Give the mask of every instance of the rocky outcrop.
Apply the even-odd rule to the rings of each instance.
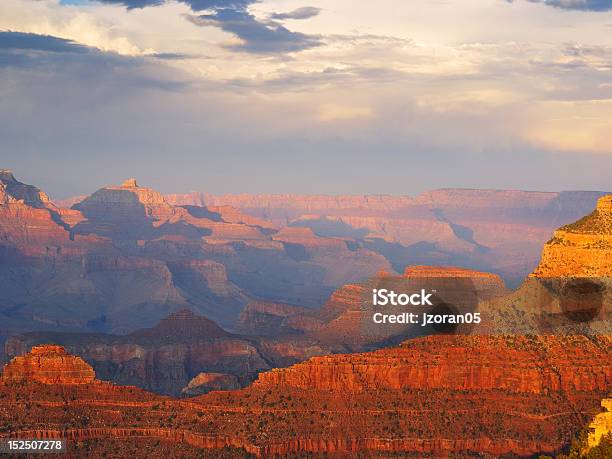
[[[236,376],[222,373],[200,373],[190,381],[186,387],[181,390],[184,395],[191,396],[201,395],[214,390],[231,390],[240,388],[240,384]]]
[[[450,457],[473,454],[504,455],[528,455],[559,452],[572,438],[599,403],[601,395],[608,393],[612,376],[609,337],[588,338],[583,336],[499,337],[434,336],[404,342],[402,346],[368,353],[316,357],[295,366],[263,373],[252,387],[233,394],[211,393],[197,400],[204,405],[224,403],[225,409],[244,407],[244,416],[284,416],[277,421],[270,417],[258,436],[266,451],[282,455],[296,452],[356,454],[394,453]]]
[[[612,276],[612,195],[608,195],[599,199],[595,211],[572,224],[565,226],[554,232],[552,239],[545,244],[540,263],[531,276],[544,278],[573,277],[579,278]]]
[[[74,208],[93,220],[100,219],[106,220],[121,219],[131,220],[143,217],[150,217],[158,219],[171,217],[175,212],[175,208],[166,202],[165,198],[159,193],[152,189],[138,186],[135,179],[129,179],[119,186],[108,186],[97,191],[79,203],[74,205]]]
[[[611,342],[608,337],[598,337],[592,341],[582,336],[567,337],[561,338],[550,336],[528,338],[523,336],[508,337],[433,336],[405,342],[400,348],[385,349],[371,353],[315,357],[306,362],[284,369],[279,369],[261,374],[255,384],[265,386],[287,386],[306,389],[359,392],[383,389],[409,389],[490,390],[497,389],[509,392],[545,394],[549,391],[591,391],[604,392],[609,389],[612,378],[612,366],[606,360],[609,356]]]
[[[598,406],[609,390],[611,374],[609,337],[479,337],[436,336],[410,341],[399,347],[368,353],[317,358],[285,370],[275,370],[261,375],[257,383],[238,391],[213,391],[196,398],[177,400],[146,393],[137,389],[93,381],[88,384],[37,384],[29,380],[0,384],[0,424],[8,426],[0,435],[12,438],[64,438],[81,441],[112,438],[118,448],[144,437],[171,442],[165,448],[186,443],[198,448],[218,449],[230,446],[243,449],[261,457],[287,456],[294,454],[321,455],[432,455],[438,457],[477,455],[519,455],[556,454],[565,447]],[[194,381],[209,384],[224,376],[202,374]],[[133,457],[146,457],[146,451],[135,450]]]
[[[87,384],[94,381],[95,375],[94,369],[79,357],[67,355],[63,347],[55,345],[42,345],[33,347],[30,353],[13,358],[10,363],[5,366],[2,373],[2,381],[6,384],[20,382],[36,382],[51,385],[62,385]]]
[[[553,237],[544,246],[539,264],[517,290],[501,298],[497,298],[481,303],[480,309],[487,323],[477,331],[481,333],[560,334],[612,334],[612,323],[610,319],[612,312],[612,265],[610,261],[612,254],[612,211],[610,211],[612,195],[600,198],[594,211],[574,223],[566,225],[555,231]]]
[[[0,169],[0,251],[7,251],[10,257],[10,248],[19,251],[22,255],[43,257],[57,255],[61,250],[63,245],[69,242],[70,236],[60,211],[49,199],[47,195],[36,187],[19,182],[10,170]]]
[[[612,434],[612,399],[604,399],[601,403],[603,410],[603,412],[596,415],[593,420],[588,426],[589,430],[587,441],[587,448],[590,449],[599,445],[603,437]]]
[[[377,288],[393,289],[398,292],[417,292],[423,288],[429,291],[437,291],[441,301],[451,301],[455,304],[462,305],[466,312],[476,311],[478,302],[497,298],[509,293],[500,277],[495,274],[481,272],[464,268],[443,266],[410,266],[401,277],[382,271],[372,278],[358,284],[347,284],[333,292],[328,300],[320,309],[309,309],[269,302],[251,302],[242,313],[238,322],[241,330],[245,333],[268,336],[299,333],[312,338],[328,347],[356,352],[368,346],[379,347],[399,342],[411,336],[418,336],[431,331],[407,326],[403,324],[377,327],[372,325],[372,289]]]
[[[20,202],[34,208],[49,208],[53,206],[47,195],[37,188],[20,182],[14,176],[11,170],[4,169],[0,169],[0,205],[3,205]]]
[[[487,299],[503,295],[509,292],[500,276],[496,274],[458,267],[448,266],[408,266],[404,272],[404,277],[414,279],[418,278],[423,279],[434,279],[442,282],[446,279],[469,279],[477,292],[480,299]]]

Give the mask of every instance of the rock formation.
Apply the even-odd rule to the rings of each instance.
[[[306,332],[315,330],[321,326],[322,322],[315,317],[316,311],[306,308],[290,305],[270,302],[252,301],[245,308],[241,313],[237,325],[237,330],[247,334],[269,336],[276,336],[289,333]]]
[[[339,239],[319,237],[311,233],[290,241],[269,222],[243,213],[228,206],[197,207],[172,205],[161,194],[130,179],[118,186],[107,186],[81,200],[70,209],[58,208],[38,188],[18,182],[10,172],[2,170],[0,177],[0,340],[9,335],[29,330],[85,331],[127,333],[144,326],[152,326],[170,312],[189,306],[231,329],[245,305],[253,298],[313,306],[322,304],[331,291],[343,284],[366,278],[380,269],[390,269],[388,262],[381,256],[363,247]]]
[[[66,438],[77,452],[87,444],[89,456],[96,456],[110,440],[116,449],[133,451],[133,457],[145,457],[149,451],[132,447],[145,438],[159,440],[158,446],[172,455],[186,444],[199,449],[235,448],[262,457],[301,455],[408,455],[445,457],[474,455],[505,456],[526,456],[558,453],[594,413],[609,390],[612,375],[609,337],[479,337],[437,336],[408,341],[401,346],[369,353],[317,357],[291,368],[264,373],[251,387],[234,391],[212,391],[203,396],[179,400],[158,396],[134,388],[93,381],[86,384],[38,384],[33,380],[4,381],[0,385],[0,425],[6,426],[1,435],[13,438]],[[200,375],[195,382],[211,382],[222,375]]]
[[[371,317],[373,311],[371,297],[373,288],[388,288],[400,292],[419,291],[422,287],[428,290],[436,290],[449,301],[466,303],[466,295],[471,310],[476,310],[478,301],[489,300],[509,293],[499,275],[480,272],[463,268],[439,266],[412,266],[407,268],[402,276],[381,272],[372,278],[357,284],[348,284],[334,291],[326,303],[317,310],[305,310],[295,306],[272,303],[255,302],[248,304],[239,319],[239,326],[243,332],[256,335],[291,334],[296,333],[311,337],[326,347],[348,351],[359,351],[367,346],[376,347],[397,343],[408,337],[426,333],[426,331],[412,329],[404,325],[373,327]]]
[[[596,415],[593,420],[589,425],[589,432],[587,440],[587,447],[590,449],[599,445],[603,437],[612,434],[612,399],[605,399],[600,402],[603,409],[603,412]]]
[[[612,267],[610,261],[612,254],[612,213],[610,206],[612,194],[600,198],[593,212],[575,222],[564,226],[554,232],[553,236],[544,246],[539,264],[518,289],[505,297],[495,299],[480,305],[480,309],[489,323],[479,329],[481,333],[611,334],[612,332]]]
[[[44,208],[53,207],[47,195],[37,188],[33,186],[24,184],[18,181],[10,170],[0,169],[0,204],[3,205],[20,202],[29,206],[37,208]]]
[[[468,266],[477,270],[499,272],[510,287],[516,287],[537,263],[542,244],[548,239],[553,229],[585,215],[603,193],[595,192],[565,192],[555,193],[491,190],[442,189],[427,192],[415,197],[405,196],[392,196],[258,195],[213,195],[202,193],[192,193],[185,195],[168,195],[168,200],[175,204],[208,205],[229,205],[251,215],[272,221],[279,226],[298,226],[311,228],[318,236],[349,237],[384,255],[399,273],[408,264],[440,264]]]
[[[573,223],[565,226],[555,231],[551,240],[547,242],[544,248],[540,263],[531,276],[543,278],[572,277],[580,278],[612,276],[612,195],[607,195],[598,200],[596,208],[592,213]]]
[[[457,391],[466,390],[499,390],[515,393],[545,394],[549,391],[591,391],[602,393],[609,389],[612,378],[612,366],[605,360],[609,356],[611,342],[608,337],[598,337],[592,341],[582,336],[558,338],[553,336],[532,337],[431,336],[404,342],[400,347],[384,349],[370,353],[314,357],[306,362],[284,369],[277,369],[261,374],[255,385],[270,386],[288,386],[302,389],[329,390],[339,392],[369,392],[381,389],[421,389],[426,390],[445,389]]]
[[[233,393],[211,393],[198,399],[198,403],[229,406],[240,410],[247,419],[251,416],[266,419],[257,430],[256,437],[267,453],[354,454],[409,454],[445,457],[474,454],[503,455],[527,455],[558,452],[567,444],[599,403],[599,397],[609,391],[612,374],[609,337],[590,339],[582,336],[564,337],[489,337],[434,336],[408,341],[398,347],[368,353],[315,357],[304,363],[263,373],[252,387]]]
[[[45,384],[53,385],[57,384],[62,385],[85,384],[91,383],[95,378],[95,373],[92,367],[79,357],[67,355],[63,347],[55,345],[42,345],[33,347],[30,353],[16,357],[4,367],[2,374],[2,381],[6,384],[27,381],[33,381]]]
[[[515,456],[560,453],[582,426],[598,412],[601,400],[609,396],[612,378],[610,335],[593,323],[606,324],[601,307],[586,323],[586,329],[562,328],[563,333],[553,334],[562,318],[576,322],[573,310],[563,310],[562,298],[543,308],[541,298],[555,295],[555,288],[536,272],[519,291],[507,296],[503,283],[497,276],[465,269],[420,266],[408,268],[402,276],[384,272],[367,282],[352,282],[336,290],[323,307],[315,311],[275,301],[257,302],[245,310],[241,323],[255,321],[254,330],[270,331],[276,324],[287,333],[282,336],[237,336],[188,311],[178,311],[155,327],[121,336],[35,333],[13,338],[6,348],[21,354],[38,340],[64,345],[94,365],[99,377],[108,374],[163,391],[168,387],[186,388],[185,393],[208,392],[195,398],[177,400],[94,380],[80,384],[64,384],[85,379],[66,370],[67,357],[60,348],[46,348],[53,358],[38,359],[34,353],[6,366],[0,388],[0,425],[6,426],[2,435],[19,438],[66,437],[78,443],[110,438],[131,445],[145,438],[158,440],[172,451],[172,445],[187,444],[197,448],[238,448],[258,456],[317,455]],[[175,283],[175,278],[200,279],[202,284],[226,285],[220,267],[209,263],[191,263],[185,253],[203,249],[214,263],[222,263],[232,281],[245,287],[271,272],[266,263],[281,260],[276,268],[313,263],[327,267],[350,247],[320,245],[315,231],[285,229],[277,240],[261,228],[250,228],[250,240],[228,242],[235,226],[217,240],[214,235],[222,220],[195,216],[192,208],[184,218],[181,210],[167,222],[186,224],[194,217],[197,229],[214,222],[204,247],[188,231],[141,239],[111,239],[130,256],[94,258],[77,267],[87,277],[112,271],[114,265],[127,278],[128,268],[154,259],[166,286],[186,297],[192,282]],[[442,283],[448,287],[470,285],[476,297],[483,296],[479,311],[500,315],[500,324],[513,324],[521,330],[493,329],[491,335],[440,335],[416,338],[372,352],[332,354],[337,351],[381,344],[359,338],[363,299],[373,282]],[[568,234],[591,235],[594,241],[605,240],[608,203],[604,198],[591,220],[564,229]],[[605,262],[594,263],[587,252],[576,267],[590,273],[588,279],[609,274]],[[239,390],[226,390],[243,375],[259,373],[256,383]],[[575,255],[570,245],[568,250],[551,249],[557,263],[573,262]],[[51,375],[52,384],[37,384],[35,374]],[[290,258],[267,258],[272,250],[280,250]],[[191,299],[202,298],[210,293],[192,291]],[[252,255],[266,244],[266,255]],[[302,360],[289,368],[270,369]],[[441,200],[441,196],[429,196],[423,201]],[[329,274],[318,272],[318,283]],[[82,361],[67,368],[84,368]],[[243,258],[245,251],[252,256],[250,263]]]
[[[315,340],[307,336],[279,338],[254,338],[228,333],[212,321],[189,310],[180,310],[170,315],[151,328],[138,330],[126,335],[90,334],[51,332],[35,332],[14,336],[8,339],[5,345],[5,351],[8,356],[18,358],[42,343],[54,342],[62,345],[72,353],[81,356],[94,367],[99,378],[117,383],[137,386],[157,393],[177,395],[187,386],[192,394],[203,393],[212,388],[234,388],[248,384],[261,372],[277,366],[285,366],[302,361],[312,356],[331,352],[330,348],[319,345]],[[199,374],[224,375],[209,384],[197,379]]]
[[[200,373],[190,381],[186,387],[182,391],[183,395],[192,396],[201,395],[214,390],[231,390],[240,388],[240,384],[237,377],[232,375],[221,373]]]

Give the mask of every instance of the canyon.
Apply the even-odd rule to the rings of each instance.
[[[106,186],[87,196],[65,202],[53,201],[35,186],[20,183],[10,171],[1,170],[0,183],[0,341],[19,333],[34,331],[80,332],[125,334],[154,325],[173,312],[187,307],[212,320],[228,331],[238,331],[241,312],[256,302],[320,309],[339,287],[371,280],[378,272],[401,273],[410,265],[462,265],[475,271],[496,273],[513,289],[538,263],[539,249],[556,226],[566,224],[590,211],[601,192],[568,192],[554,193],[482,190],[436,190],[417,196],[323,196],[257,195],[215,196],[201,193],[165,196],[130,179],[119,185]],[[319,328],[318,319],[305,314],[288,320],[296,328]]]
[[[180,310],[166,317],[154,327],[135,331],[126,335],[50,332],[32,332],[14,336],[8,339],[5,345],[6,359],[17,358],[38,345],[54,343],[62,346],[71,353],[80,356],[94,368],[99,378],[122,385],[136,386],[156,393],[174,395],[204,393],[210,390],[233,389],[247,385],[255,379],[258,373],[277,367],[287,366],[307,359],[315,355],[323,355],[339,350],[323,344],[308,336],[273,337],[244,336],[227,332],[208,319],[189,310]]]
[[[204,205],[229,205],[245,213],[271,221],[279,227],[307,227],[318,235],[353,239],[363,246],[384,256],[397,272],[402,272],[406,266],[415,264],[434,265],[456,265],[499,274],[510,288],[516,288],[538,263],[540,249],[555,228],[572,222],[591,211],[602,192],[565,191],[560,193],[500,190],[440,189],[423,193],[417,196],[355,195],[334,196],[318,195],[216,195],[205,193],[172,194],[167,196],[168,201],[175,204]]]
[[[310,307],[318,306],[339,286],[364,279],[383,269],[392,269],[384,257],[344,239],[319,237],[307,231],[299,233],[275,228],[272,223],[242,213],[228,206],[197,207],[172,205],[157,191],[138,185],[134,178],[118,186],[106,186],[68,208],[58,206],[36,187],[19,182],[10,171],[2,170],[0,179],[0,339],[25,331],[97,332],[125,334],[143,327],[151,327],[173,311],[188,308],[209,317],[227,329],[232,329],[240,313],[249,301],[260,299],[300,304]]]
[[[422,281],[430,288],[444,289],[447,295],[452,294],[452,288],[474,294],[474,298],[494,298],[508,292],[498,275],[457,268],[416,266],[409,268],[403,276],[381,273],[364,283],[346,285],[335,291],[321,309],[312,309],[284,304],[255,301],[248,304],[240,315],[236,326],[240,333],[229,333],[212,321],[187,309],[180,310],[163,319],[156,326],[139,330],[123,335],[39,331],[17,334],[7,339],[4,348],[6,359],[21,355],[34,346],[46,343],[60,344],[92,365],[100,378],[119,384],[134,385],[160,394],[202,393],[212,389],[230,389],[244,386],[252,382],[260,372],[297,363],[314,356],[368,350],[396,344],[407,338],[432,333],[432,330],[407,329],[404,325],[373,327],[368,325],[372,309],[370,294],[372,285],[392,285],[407,289],[420,287]]]
[[[0,388],[0,436],[69,439],[75,452],[86,450],[95,455],[113,445],[139,458],[155,447],[169,454],[194,454],[199,450],[216,451],[229,457],[281,457],[299,455],[454,457],[477,455],[494,457],[557,454],[567,449],[573,438],[597,415],[612,386],[609,268],[606,245],[612,208],[609,195],[599,199],[592,214],[562,227],[544,246],[540,262],[517,290],[509,291],[499,275],[463,268],[440,266],[408,266],[401,275],[384,269],[360,282],[349,283],[335,290],[320,309],[257,299],[243,309],[235,325],[242,334],[228,332],[210,320],[186,309],[174,313],[152,328],[146,328],[121,336],[100,334],[96,344],[91,334],[22,334],[6,342],[12,359],[5,367]],[[488,317],[482,327],[460,332],[440,332],[422,336],[389,329],[380,334],[363,329],[364,295],[370,296],[372,286],[399,284],[434,286],[452,293],[454,302],[479,311]],[[97,379],[104,377],[104,364],[96,363],[96,378],[88,362],[98,351],[105,363],[115,359],[127,368],[160,358],[151,379],[183,369],[189,358],[203,358],[190,374],[180,374],[181,398],[173,398]],[[281,234],[282,239],[304,244],[314,233],[291,229]],[[252,383],[241,384],[239,373],[227,372],[232,363],[253,372]],[[230,359],[216,370],[209,358]],[[67,355],[62,343],[75,352],[79,357]],[[274,350],[279,360],[275,362],[265,353]]]
[[[441,266],[410,266],[400,275],[382,271],[360,283],[347,284],[335,290],[321,308],[316,309],[275,302],[256,300],[248,302],[236,320],[234,333],[227,332],[212,321],[187,309],[172,314],[153,327],[141,329],[124,335],[112,335],[96,333],[30,332],[11,336],[5,346],[6,359],[21,355],[35,345],[51,342],[63,345],[71,352],[81,356],[95,368],[100,377],[118,384],[131,384],[153,392],[173,395],[206,393],[211,390],[232,389],[248,385],[262,372],[295,364],[316,356],[366,351],[397,345],[407,339],[441,333],[436,327],[407,326],[403,324],[378,326],[370,320],[372,314],[371,293],[374,288],[387,288],[402,291],[438,291],[445,301],[461,307],[464,312],[480,312],[485,320],[481,326],[459,326],[452,332],[459,335],[552,334],[604,335],[612,333],[609,319],[611,298],[608,279],[611,273],[601,241],[606,241],[610,197],[602,197],[590,217],[579,221],[582,228],[591,217],[598,219],[588,227],[601,229],[588,233],[589,242],[582,257],[576,256],[573,245],[559,253],[556,235],[545,246],[540,264],[516,291],[509,290],[498,275],[464,268]],[[566,284],[563,258],[570,263],[591,263],[590,281],[605,285],[595,314],[586,321],[575,320],[576,311],[568,311],[567,295],[562,294]],[[557,251],[555,265],[560,272],[543,272],[551,250]],[[302,228],[297,232],[289,231],[293,241],[303,236]],[[206,260],[199,260],[197,266],[209,266]],[[425,307],[413,311],[430,312],[431,308]],[[172,272],[179,272],[173,264]],[[589,250],[595,255],[588,258]]]

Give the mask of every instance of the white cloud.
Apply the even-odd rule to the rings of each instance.
[[[198,27],[184,17],[193,13],[185,3],[171,2],[158,7],[128,10],[116,5],[64,6],[57,0],[1,0],[0,5],[0,29],[52,35],[128,56],[169,53],[187,58],[156,62],[155,78],[177,71],[188,83],[173,95],[152,93],[151,114],[141,114],[143,124],[148,116],[163,118],[163,110],[182,115],[169,121],[168,129],[183,140],[194,132],[184,126],[213,125],[217,132],[244,139],[263,141],[284,138],[302,141],[304,136],[321,141],[338,137],[374,143],[392,138],[416,148],[495,149],[501,144],[518,148],[528,144],[552,151],[612,153],[606,120],[612,115],[607,101],[611,96],[610,77],[612,57],[611,15],[575,13],[525,2],[474,0],[438,2],[411,2],[383,0],[375,4],[350,0],[308,1],[307,6],[322,9],[318,15],[290,23],[292,31],[320,37],[323,45],[298,52],[264,56],[232,51],[226,45],[237,38],[215,27]],[[249,11],[262,21],[273,13],[294,11],[307,4],[297,0],[266,0],[252,5]],[[75,74],[71,84],[88,88],[89,83]]]

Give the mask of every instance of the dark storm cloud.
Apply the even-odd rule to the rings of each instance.
[[[600,12],[608,11],[612,10],[612,0],[527,0],[533,3],[542,3],[546,5],[562,9]],[[507,0],[511,3],[515,0]]]
[[[215,26],[238,37],[243,43],[231,46],[232,49],[254,53],[278,53],[299,51],[321,45],[321,41],[317,37],[290,31],[280,23],[275,21],[259,21],[245,9],[219,9],[212,13],[191,17],[190,20],[195,24],[203,26]]]
[[[220,28],[224,31],[233,34],[241,40],[241,44],[229,46],[234,50],[261,54],[295,52],[321,45],[319,38],[287,29],[280,21],[286,19],[305,19],[315,16],[321,11],[317,8],[311,7],[303,7],[287,13],[274,13],[269,20],[263,21],[258,19],[248,11],[248,7],[259,0],[178,0],[188,5],[195,12],[207,12],[200,15],[188,17],[191,22],[200,26],[211,26]],[[120,4],[130,9],[162,5],[166,0],[98,0],[105,3]]]
[[[45,76],[52,79],[54,75],[62,75],[62,79],[72,81],[76,84],[102,77],[109,77],[122,87],[154,88],[164,90],[179,90],[190,84],[178,78],[165,66],[156,64],[156,59],[178,59],[180,55],[172,55],[126,56],[111,52],[107,52],[54,36],[8,31],[0,31],[0,71],[7,69],[24,70],[31,76]]]
[[[180,2],[189,5],[193,11],[213,10],[226,8],[231,9],[245,9],[251,4],[256,2],[258,0],[177,0]],[[167,2],[167,0],[96,0],[103,3],[122,5],[129,9],[142,8],[161,5]]]
[[[321,12],[321,8],[312,7],[306,6],[308,7],[302,7],[286,13],[275,13],[271,15],[272,19],[280,20],[293,19],[297,20],[302,19],[306,19],[311,18],[317,16]]]
[[[9,31],[0,31],[0,68],[5,67],[10,67],[31,68],[49,61],[57,62],[82,61],[88,59],[90,56],[100,54],[99,50],[82,45],[69,40],[53,36]]]
[[[67,52],[72,53],[86,53],[90,51],[90,48],[79,44],[69,40],[47,35],[41,35],[37,34],[8,31],[0,31],[0,50],[4,51],[13,50],[25,50],[63,53]]]
[[[128,9],[141,8],[152,6],[157,6],[165,3],[165,0],[96,0],[99,2],[103,3],[121,5],[127,7]]]

